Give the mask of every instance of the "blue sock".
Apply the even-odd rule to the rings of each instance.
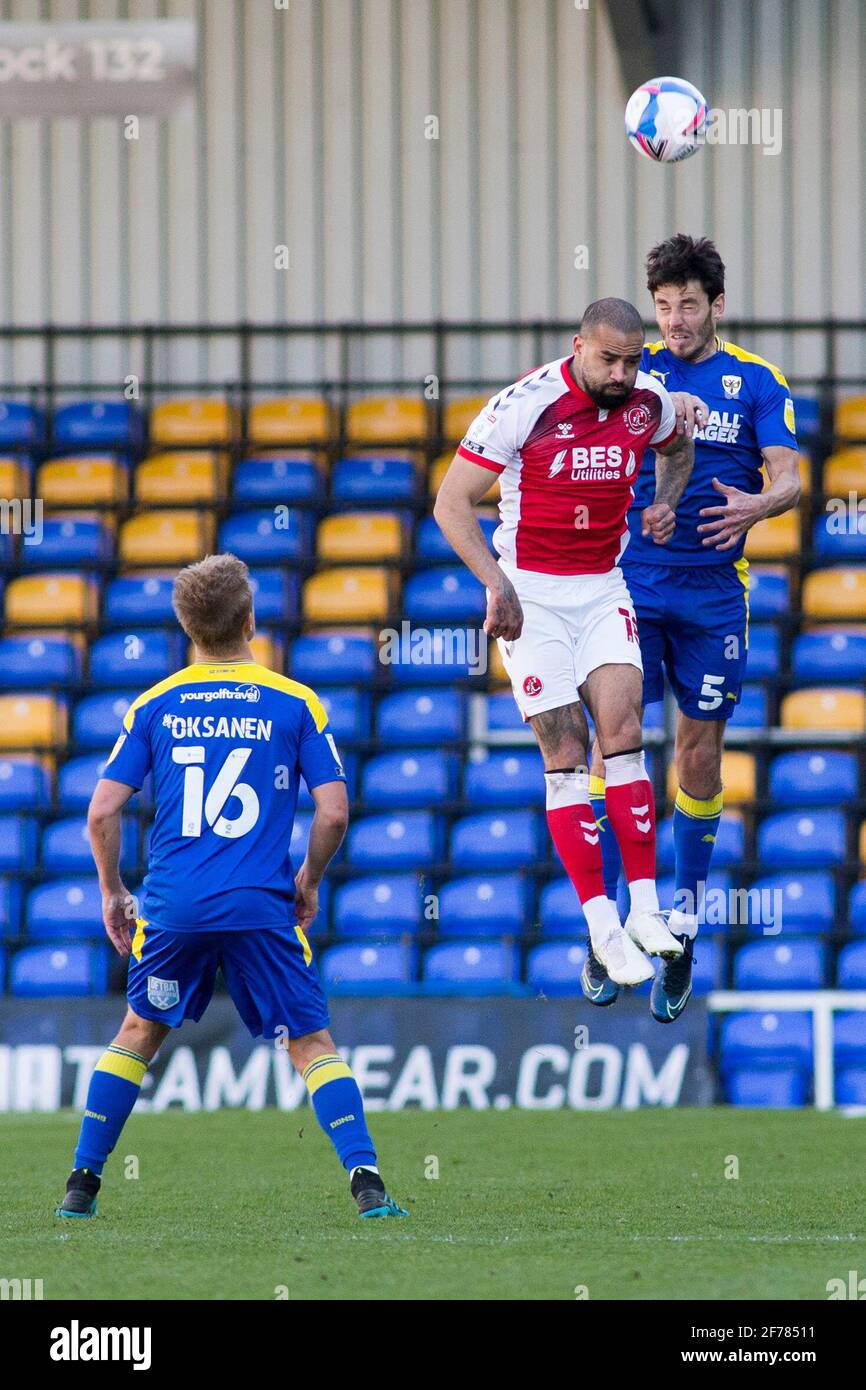
[[[679,787],[677,794],[673,818],[673,832],[675,855],[675,906],[669,921],[670,931],[693,938],[697,934],[698,920],[723,805],[723,792],[709,799],[692,798]]]
[[[319,1124],[334,1146],[341,1164],[350,1172],[356,1167],[377,1167],[376,1151],[366,1125],[362,1096],[351,1070],[338,1054],[323,1054],[312,1061],[304,1070],[303,1077]]]
[[[101,1176],[104,1164],[114,1147],[139,1094],[141,1082],[148,1065],[147,1060],[127,1049],[111,1044],[96,1064],[88,1089],[85,1110],[73,1163],[74,1169],[85,1168]]]
[[[603,877],[606,896],[616,903],[622,863],[620,851],[607,815],[605,799],[605,778],[589,775],[589,794],[590,804],[598,826],[603,866]]]

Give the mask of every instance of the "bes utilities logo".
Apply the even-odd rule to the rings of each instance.
[[[554,479],[570,460],[572,481],[598,481],[617,480],[623,475],[627,478],[633,475],[637,467],[634,451],[629,449],[624,468],[623,450],[620,445],[576,446],[558,451],[551,462],[547,479]]]

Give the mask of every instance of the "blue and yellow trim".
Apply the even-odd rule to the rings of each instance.
[[[137,962],[141,963],[143,949],[145,942],[146,936],[144,928],[149,925],[146,919],[140,918],[136,918],[136,931],[131,946],[131,953]]]
[[[148,1065],[146,1060],[135,1053],[112,1044],[103,1054],[96,1065],[95,1071],[106,1072],[131,1082],[136,1086],[140,1086]]]
[[[678,788],[675,804],[675,809],[692,818],[699,819],[714,819],[721,814],[723,806],[723,791],[711,798],[705,799],[694,798],[685,793],[682,788]]]
[[[254,661],[241,660],[228,663],[194,663],[151,687],[135,699],[124,716],[123,726],[127,733],[131,731],[137,711],[156,698],[182,685],[222,681],[226,679],[247,680],[253,684],[277,690],[305,702],[315,722],[317,731],[321,732],[327,722],[327,714],[318,696],[310,687],[274,672]]]
[[[749,562],[745,556],[741,556],[733,565],[744,590],[745,614],[745,647],[748,651],[749,641],[750,608],[749,593]]]
[[[301,946],[302,946],[305,966],[309,966],[312,960],[312,950],[305,934],[303,930],[299,924],[295,924],[294,928],[296,936]]]
[[[302,1073],[308,1092],[311,1097],[321,1086],[338,1079],[352,1079],[352,1072],[346,1062],[337,1054],[323,1054],[308,1065]]]

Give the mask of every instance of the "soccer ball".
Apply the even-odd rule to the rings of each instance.
[[[625,112],[626,133],[633,146],[646,157],[657,162],[675,162],[683,160],[695,153],[706,123],[707,109],[704,97],[691,83],[677,77],[657,77],[641,85],[630,97]]]

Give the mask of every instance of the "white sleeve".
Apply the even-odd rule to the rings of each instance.
[[[660,399],[662,410],[661,419],[658,427],[649,442],[650,446],[658,444],[665,444],[676,435],[676,412],[670,395],[662,383],[654,379],[653,386]]]
[[[502,393],[496,393],[471,423],[457,450],[458,455],[498,473],[518,461],[519,445],[515,437],[515,428],[519,412],[513,409],[505,411],[501,416],[492,407],[499,401]]]

